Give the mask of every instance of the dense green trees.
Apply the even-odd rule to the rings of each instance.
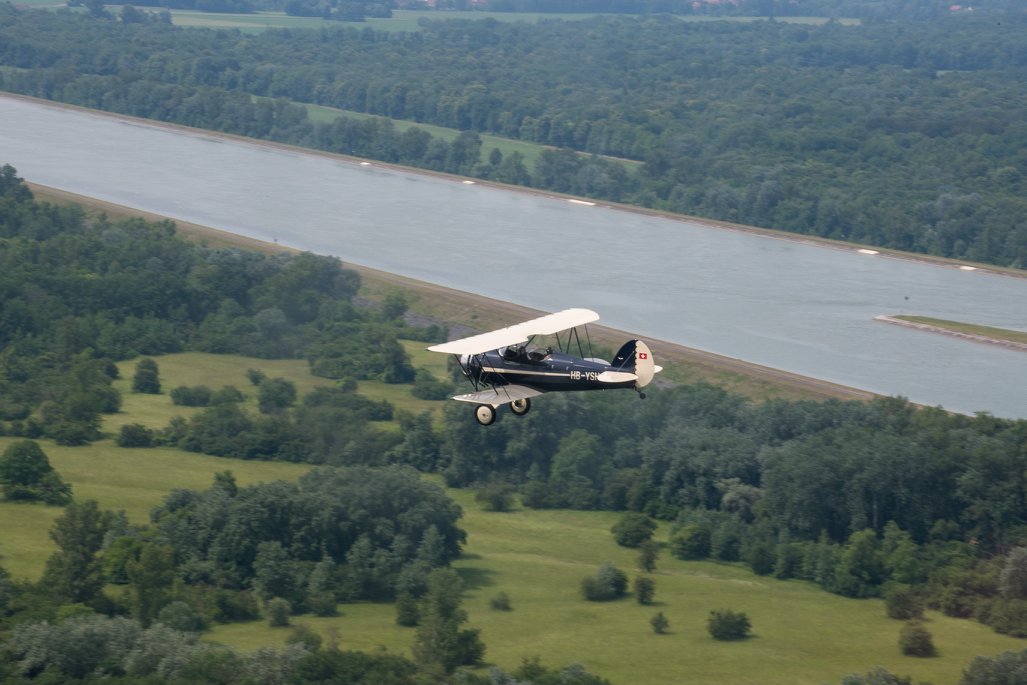
[[[913,251],[1022,267],[1027,263],[1023,106],[1023,15],[998,2],[982,13],[951,13],[941,5],[921,14],[855,1],[843,9],[833,3],[815,3],[830,14],[868,18],[859,25],[773,22],[695,22],[626,16],[529,23],[464,20],[426,21],[411,33],[347,29],[250,33],[177,29],[162,23],[123,23],[6,8],[0,12],[2,88],[81,105],[417,166],[684,213]],[[529,170],[518,153],[481,149],[483,132],[550,146]],[[295,103],[316,103],[390,118],[312,122]],[[415,128],[399,133],[391,118],[452,127],[463,132],[451,143]],[[782,3],[762,3],[777,8],[763,15],[795,9]],[[883,13],[902,21],[869,21]],[[744,11],[752,3],[738,3],[729,12]]]
[[[59,548],[47,561],[42,583],[47,592],[63,604],[91,603],[98,598],[105,583],[100,553],[110,521],[110,514],[100,510],[95,500],[69,504],[62,515],[55,522],[50,536]]]
[[[419,621],[412,651],[415,659],[427,672],[439,675],[451,673],[460,665],[479,665],[484,657],[485,647],[479,636],[479,631],[460,627],[467,619],[467,613],[460,608],[463,583],[457,573],[451,569],[440,568],[431,572],[427,579],[427,590],[419,605]]]
[[[79,207],[59,208],[36,201],[9,165],[0,172],[0,344],[0,433],[49,438],[70,446],[99,439],[100,414],[119,411],[121,398],[111,385],[119,373],[113,361],[186,349],[249,354],[253,356],[307,358],[314,373],[344,380],[374,378],[392,382],[409,382],[414,372],[396,335],[439,338],[439,328],[416,329],[390,314],[388,320],[370,310],[357,311],[349,302],[359,286],[359,277],[334,259],[307,254],[266,256],[235,250],[215,250],[189,244],[175,237],[172,223],[149,224],[135,219],[113,223],[102,217],[88,222]],[[163,442],[215,454],[339,463],[374,462],[365,449],[391,446],[390,438],[372,435],[367,422],[392,419],[392,406],[363,399],[345,385],[320,390],[293,411],[283,412],[297,401],[295,389],[280,379],[267,379],[257,388],[263,417],[251,417],[234,405],[242,396],[238,389],[175,388],[171,399],[184,404],[212,406],[188,425],[174,425],[157,437],[131,429],[122,442],[127,446]],[[151,357],[140,359],[132,380],[135,392],[160,392],[159,367]],[[322,427],[331,422],[344,431],[350,455],[344,461]],[[295,444],[301,430],[306,443]]]
[[[319,469],[300,479],[296,486],[280,482],[238,489],[234,494],[219,485],[201,493],[177,490],[154,515],[155,526],[172,551],[177,564],[188,563],[177,572],[226,588],[241,589],[251,585],[265,601],[280,596],[300,611],[311,602],[324,602],[323,593],[331,593],[336,601],[361,598],[390,599],[400,590],[421,595],[430,569],[446,564],[458,555],[465,534],[455,525],[461,511],[436,487],[419,481],[414,472],[401,469]]]
[[[1027,634],[1020,579],[1025,509],[1017,506],[1024,494],[1024,421],[950,415],[938,409],[917,409],[899,398],[886,398],[867,403],[770,402],[756,406],[710,386],[668,388],[642,402],[622,396],[553,396],[523,421],[499,421],[486,432],[472,430],[456,415],[444,426],[442,459],[448,483],[467,484],[500,476],[520,485],[525,506],[553,506],[549,493],[557,489],[566,507],[617,509],[670,522],[668,552],[682,559],[712,559],[746,563],[757,573],[812,580],[829,591],[853,597],[878,596],[908,588],[906,606],[927,605],[953,615],[980,618],[1004,633]]]

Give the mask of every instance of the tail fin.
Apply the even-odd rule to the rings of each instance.
[[[636,387],[644,387],[651,382],[655,374],[661,369],[655,365],[652,354],[646,343],[640,340],[629,340],[620,349],[615,356],[612,365],[622,370],[632,372],[637,376]]]

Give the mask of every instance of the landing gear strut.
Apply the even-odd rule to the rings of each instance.
[[[475,418],[480,425],[485,426],[492,424],[495,421],[496,415],[495,409],[490,405],[480,404],[475,409]]]

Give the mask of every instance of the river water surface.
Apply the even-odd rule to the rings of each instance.
[[[1004,417],[1027,417],[1027,354],[1023,352],[874,322],[873,316],[903,312],[1027,331],[1027,279],[873,255],[663,218],[360,163],[346,159],[269,146],[0,96],[0,164],[11,164],[25,180],[179,219],[337,257],[343,260],[547,311],[577,306],[595,309],[611,327],[850,386],[966,413],[985,411]]]

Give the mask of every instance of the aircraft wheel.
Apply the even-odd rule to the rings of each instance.
[[[489,405],[482,404],[477,406],[475,409],[475,417],[479,424],[486,426],[491,424],[495,421],[496,415],[495,409]]]
[[[521,416],[525,415],[531,409],[531,403],[529,398],[513,400],[510,404],[511,411],[516,415]]]

